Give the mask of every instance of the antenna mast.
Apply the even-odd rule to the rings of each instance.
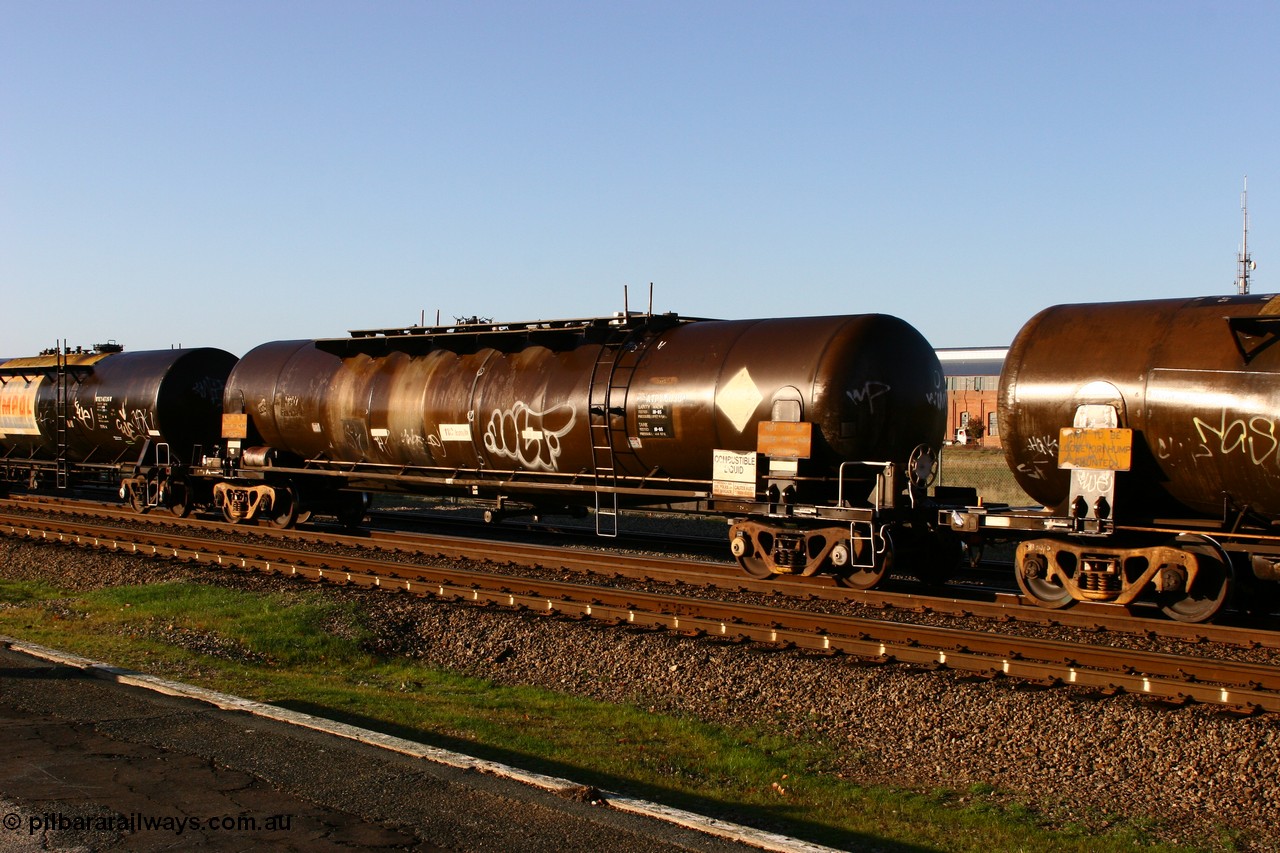
[[[1242,294],[1249,294],[1249,286],[1250,272],[1256,268],[1256,264],[1252,260],[1247,247],[1248,227],[1247,198],[1247,174],[1244,179],[1244,188],[1241,195],[1241,202],[1243,222],[1243,232],[1242,247],[1238,257],[1238,272],[1236,281],[1237,293]]]

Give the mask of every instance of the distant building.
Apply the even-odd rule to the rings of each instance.
[[[998,348],[957,348],[936,350],[946,380],[948,413],[945,440],[951,443],[997,448],[1002,446],[997,415],[999,376],[1009,348]]]

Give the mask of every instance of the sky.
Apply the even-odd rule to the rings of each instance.
[[[1007,346],[1025,320],[1051,304],[1234,293],[1246,174],[1254,293],[1280,290],[1280,69],[1280,5],[1273,2],[760,2],[741,0],[491,2],[0,0],[0,356],[31,355],[64,339],[72,346],[115,340],[134,350],[214,345],[240,355],[259,343],[476,316],[508,321],[604,316],[624,307],[654,311],[725,319],[884,312],[908,320],[937,347]]]

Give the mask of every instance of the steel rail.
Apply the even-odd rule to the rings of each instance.
[[[1190,624],[1163,619],[1153,607],[1144,608],[1149,615],[1136,615],[1116,605],[1081,603],[1067,610],[1050,610],[1035,606],[1018,594],[1001,592],[969,592],[944,588],[931,592],[905,591],[897,580],[874,590],[857,590],[839,586],[828,577],[753,579],[731,563],[714,563],[651,555],[642,555],[435,534],[411,533],[374,529],[357,536],[314,530],[283,530],[262,526],[228,526],[225,522],[142,515],[110,506],[94,505],[93,513],[104,518],[177,525],[224,533],[234,530],[259,536],[303,541],[326,546],[379,549],[447,560],[466,560],[673,584],[701,584],[730,590],[813,600],[854,603],[883,611],[989,620],[1127,634],[1198,645],[1211,643],[1254,649],[1280,649],[1280,631],[1254,625]],[[74,513],[58,502],[39,503],[41,512]]]
[[[63,522],[26,519],[24,524],[1,523],[0,530],[4,535],[307,578],[312,580],[404,591],[453,601],[495,604],[535,613],[596,619],[617,624],[661,628],[690,635],[752,641],[827,654],[846,654],[869,660],[939,668],[988,677],[1005,676],[1047,685],[1067,685],[1153,697],[1175,703],[1194,701],[1252,711],[1280,712],[1280,668],[1275,667],[1029,638],[700,599],[502,575],[454,567],[432,567],[367,558],[305,552],[255,543],[240,545],[192,537]]]

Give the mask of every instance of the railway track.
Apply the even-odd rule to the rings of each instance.
[[[1118,606],[1083,602],[1067,610],[1048,610],[1030,605],[1018,593],[959,583],[923,590],[918,583],[892,581],[872,591],[842,587],[829,577],[755,579],[743,573],[735,563],[726,560],[712,561],[601,549],[597,537],[579,538],[574,545],[548,544],[548,537],[522,538],[530,529],[444,522],[437,516],[424,523],[419,514],[417,532],[375,527],[355,533],[317,526],[285,531],[263,526],[236,526],[236,535],[304,543],[319,548],[349,548],[429,559],[470,561],[515,569],[536,569],[640,582],[700,586],[834,607],[850,603],[886,614],[982,620],[1141,637],[1197,646],[1208,644],[1253,649],[1280,649],[1280,633],[1265,627],[1255,618],[1234,623],[1190,624],[1166,620],[1154,606],[1137,606],[1132,612]],[[98,502],[65,502],[44,498],[0,499],[0,512],[6,507],[71,518],[82,515],[123,524],[144,524],[161,529],[194,530],[225,536],[231,529],[223,522],[192,518],[177,520],[166,514],[140,516],[117,505]],[[400,522],[412,516],[399,512],[390,516]],[[668,548],[673,542],[668,535],[660,539]],[[697,547],[706,543],[704,538],[695,540]],[[451,532],[438,532],[442,524]],[[461,527],[466,535],[453,533]]]
[[[983,678],[1012,678],[1044,686],[1071,685],[1105,693],[1127,692],[1172,703],[1199,702],[1246,712],[1280,712],[1280,667],[1058,640],[915,624],[775,605],[767,606],[464,568],[456,565],[423,565],[422,559],[532,565],[554,572],[600,572],[672,582],[703,582],[698,572],[715,579],[721,567],[657,557],[613,554],[377,531],[359,537],[291,531],[258,531],[266,535],[228,538],[226,525],[124,526],[111,519],[41,518],[6,512],[0,515],[0,533],[14,537],[247,571],[257,571],[324,582],[401,591],[450,601],[516,608],[531,614],[587,619],[740,642],[750,642],[826,655],[846,654],[874,663],[949,669]],[[1246,629],[1196,625],[1197,640],[1245,644]],[[805,585],[808,597],[849,596],[849,589],[814,590]],[[1275,636],[1254,634],[1247,644],[1275,644]],[[746,588],[754,582],[737,575],[733,585]],[[780,586],[774,580],[766,590],[775,596]],[[902,608],[900,597],[885,609]],[[1188,626],[1167,625],[1178,632]],[[867,597],[908,594],[878,593]]]

